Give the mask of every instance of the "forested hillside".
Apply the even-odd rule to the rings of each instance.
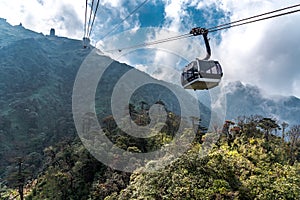
[[[237,125],[229,129],[223,129],[222,135],[208,156],[201,157],[201,143],[195,143],[192,149],[174,163],[167,167],[155,173],[149,173],[137,172],[131,175],[130,183],[128,187],[119,193],[114,193],[105,199],[300,199],[300,167],[299,162],[300,156],[299,152],[300,142],[299,143],[300,126],[294,126],[287,134],[287,138],[279,137],[272,134],[266,137],[266,131],[274,129],[269,127],[265,129],[258,128],[267,120],[256,116],[242,119]],[[205,135],[202,140],[206,139]]]
[[[155,172],[144,172],[145,169],[141,168],[132,174],[113,170],[101,164],[90,155],[81,144],[79,140],[71,141],[65,141],[49,147],[44,150],[45,159],[43,171],[38,178],[29,183],[26,187],[26,199],[132,199],[300,199],[300,193],[300,126],[293,126],[288,131],[279,129],[283,127],[269,119],[258,116],[242,117],[238,122],[227,121],[220,132],[220,137],[217,143],[213,145],[212,151],[206,156],[202,156],[202,145],[205,140],[210,139],[209,133],[203,135],[199,131],[191,149],[171,164]],[[117,137],[117,144],[131,151],[141,152],[145,146],[141,147],[139,141],[129,141],[124,135]],[[146,147],[151,150],[171,136],[164,134],[164,140],[148,141]],[[275,136],[276,131],[283,133],[284,137]],[[117,127],[108,131],[112,133],[118,131]]]
[[[95,159],[83,145],[77,133],[74,123],[72,109],[72,93],[76,75],[82,63],[94,47],[82,48],[82,41],[53,36],[46,36],[28,30],[21,26],[12,26],[0,18],[0,163],[0,199],[33,199],[37,200],[46,199],[64,200],[69,199],[215,199],[300,199],[300,130],[298,113],[299,107],[299,99],[290,97],[280,103],[280,107],[258,95],[251,95],[252,89],[241,87],[228,94],[233,99],[228,109],[232,114],[234,121],[224,121],[224,126],[213,126],[214,130],[207,131],[211,113],[209,109],[201,103],[202,99],[198,102],[201,113],[201,119],[191,119],[196,136],[189,150],[169,165],[155,172],[146,172],[154,163],[150,162],[132,173],[114,170]],[[110,65],[99,82],[95,97],[95,107],[97,119],[105,131],[105,135],[118,147],[129,152],[138,152],[143,153],[155,151],[165,145],[174,143],[174,136],[180,125],[180,111],[178,101],[171,91],[157,84],[148,84],[138,89],[131,98],[128,107],[131,119],[139,126],[147,126],[151,120],[149,112],[152,105],[160,104],[168,114],[163,128],[152,138],[139,138],[128,135],[117,126],[111,112],[111,97],[117,81],[133,67],[112,60]],[[203,155],[203,142],[211,140],[211,133],[217,133],[218,139],[216,143],[212,142],[212,149],[207,155]],[[263,108],[270,108],[269,113],[253,107],[261,102],[265,102]],[[138,75],[143,79],[152,79],[148,74],[138,71]],[[179,86],[167,83],[171,87],[182,90]],[[281,117],[279,122],[272,112]],[[240,104],[248,99],[250,103]],[[101,58],[110,59],[101,55],[97,55]],[[160,161],[168,159],[166,155]],[[292,124],[284,123],[285,119]]]

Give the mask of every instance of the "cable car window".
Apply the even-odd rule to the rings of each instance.
[[[217,72],[218,74],[222,74],[222,69],[220,64],[218,64],[220,63],[216,61],[214,62],[217,68]]]
[[[211,73],[214,74],[218,74],[217,69],[217,67],[215,65],[212,69],[211,67]]]

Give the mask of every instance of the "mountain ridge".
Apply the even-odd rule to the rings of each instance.
[[[10,162],[11,157],[21,157],[34,152],[40,157],[43,153],[43,149],[65,138],[76,136],[76,130],[74,124],[72,113],[72,95],[74,82],[79,69],[82,63],[94,48],[83,48],[82,41],[53,36],[45,36],[38,34],[31,35],[30,31],[28,35],[21,34],[17,35],[5,33],[3,37],[7,37],[8,43],[0,49],[0,68],[1,72],[0,77],[1,82],[0,93],[1,110],[0,119],[0,137],[2,142],[0,144],[0,157],[4,162],[0,162],[0,176],[7,173],[6,167]],[[111,64],[108,68],[98,84],[96,96],[96,106],[97,116],[99,121],[111,115],[110,106],[110,98],[114,87],[120,77],[130,70],[136,70],[138,75],[147,79],[152,79],[149,75],[123,63],[111,60]],[[177,107],[178,103],[170,98],[171,91],[159,89],[157,85],[150,88],[148,92],[142,89],[136,93],[132,100],[134,104],[140,104],[141,101],[149,100],[149,106],[155,103],[154,99],[160,96],[168,111],[178,111]],[[202,114],[203,122],[209,123],[209,117],[210,111],[200,103]],[[0,30],[5,26],[9,27],[5,29],[13,32],[21,27],[12,27],[7,23],[2,21],[0,25]],[[184,91],[183,89],[177,86],[167,83],[171,87]],[[139,105],[135,105],[136,109],[140,109]],[[160,80],[156,83],[162,83]]]
[[[248,84],[244,84],[239,81],[235,82],[232,82],[224,86],[224,90],[226,91],[227,109],[227,113],[226,117],[231,120],[235,119],[239,116],[260,115],[268,117],[272,117],[282,122],[284,121],[289,123],[290,125],[294,125],[299,124],[300,120],[300,99],[294,96],[281,96],[277,95],[276,97],[264,95],[262,91],[259,87]]]

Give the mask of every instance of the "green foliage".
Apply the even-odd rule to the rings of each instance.
[[[298,154],[300,143],[297,130],[293,127],[286,135],[287,142],[279,137],[269,134],[267,139],[261,128],[262,117],[252,117],[236,124],[231,123],[227,129],[227,136],[221,137],[210,153],[202,158],[202,141],[210,139],[209,135],[201,135],[202,139],[198,138],[194,143],[191,149],[169,165],[158,171],[150,173],[144,172],[142,168],[131,174],[113,170],[101,164],[90,155],[78,139],[73,142],[67,140],[44,150],[43,172],[35,182],[27,189],[26,198],[34,200],[43,199],[92,199],[104,199],[109,200],[122,199],[300,199],[300,167]],[[106,120],[110,127],[106,131],[116,145],[131,152],[142,152],[156,149],[164,144],[172,142],[172,137],[170,133],[176,125],[176,115],[170,114],[168,121],[170,125],[166,132],[156,133],[157,136],[145,141],[126,136],[115,126]],[[32,153],[29,157],[33,164],[41,161],[40,154]],[[167,155],[158,162],[163,162],[168,159]],[[151,161],[146,168],[156,163]],[[235,124],[234,130],[229,128]]]
[[[45,154],[48,158],[46,159],[47,161],[44,166],[46,170],[42,176],[37,179],[37,184],[33,188],[31,195],[31,199],[80,199],[83,197],[88,195],[95,175],[96,173],[100,173],[105,170],[104,166],[92,157],[90,155],[84,147],[78,142],[70,143],[66,142],[62,142],[56,146],[45,149]]]
[[[287,146],[281,144],[281,139],[274,136],[270,137],[268,142],[261,136],[260,131],[257,131],[258,137],[246,137],[242,134],[234,139],[230,146],[226,141],[220,143],[219,147],[215,147],[208,156],[200,158],[201,145],[197,144],[188,152],[175,162],[165,168],[153,173],[143,173],[137,172],[132,175],[129,186],[118,194],[114,193],[105,200],[114,199],[198,199],[300,199],[300,164],[297,163],[292,166],[288,164],[288,153],[281,150]]]
[[[0,199],[3,200],[8,200],[12,198],[10,197],[14,197],[18,196],[18,192],[15,190],[9,188],[0,182]]]
[[[291,147],[293,146],[294,152],[298,151],[299,141],[294,137],[294,145],[290,145],[292,141],[282,142],[282,138],[270,134],[267,139],[259,127],[261,120],[255,117],[244,123],[238,123],[239,129],[234,129],[235,133],[227,132],[232,136],[220,139],[207,156],[201,158],[202,144],[195,142],[191,149],[165,168],[155,172],[147,173],[141,169],[131,174],[112,170],[95,161],[79,142],[65,143],[50,147],[44,150],[47,159],[44,175],[39,178],[36,185],[32,189],[28,199],[102,199],[110,200],[122,199],[300,199],[300,161],[295,158],[295,162],[291,166]],[[131,152],[141,152],[147,149],[156,148],[156,145],[170,142],[173,138],[165,133],[159,133],[157,138],[143,143],[147,148],[141,149],[138,140],[134,140],[122,134],[118,135],[118,127],[107,130],[115,134],[114,139],[117,145]],[[164,163],[165,157],[159,161]],[[209,138],[204,135],[204,140]],[[288,132],[287,138],[291,137]]]
[[[290,162],[292,165],[295,161],[297,157],[298,159],[300,156],[299,157],[300,151],[299,153],[300,139],[300,125],[296,125],[292,127],[291,127],[290,131],[287,134],[289,140],[290,152]]]

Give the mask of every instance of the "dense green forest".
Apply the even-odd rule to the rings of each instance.
[[[224,122],[224,126],[216,129],[220,135],[219,139],[207,156],[201,156],[203,150],[202,145],[204,141],[210,139],[209,134],[201,127],[197,130],[197,135],[191,148],[183,155],[166,167],[155,172],[146,172],[141,168],[132,173],[127,173],[114,170],[106,166],[94,159],[81,143],[78,137],[69,138],[44,149],[42,158],[37,159],[34,155],[23,158],[16,159],[16,166],[21,165],[22,170],[17,172],[18,166],[14,173],[8,174],[5,186],[2,182],[0,188],[1,199],[9,199],[13,196],[19,198],[18,190],[20,185],[24,186],[24,193],[25,199],[147,199],[300,199],[300,125],[290,126],[286,123],[278,124],[275,120],[258,116],[250,116],[248,117],[239,117],[235,122],[231,121]],[[178,119],[174,117],[168,119],[169,125],[164,128],[159,137],[148,139],[144,141],[132,139],[121,133],[115,125],[107,127],[109,137],[120,147],[129,151],[144,152],[152,150],[167,142],[172,142],[172,136],[170,132]],[[37,162],[42,162],[41,169],[37,172],[29,168]],[[134,118],[137,123],[144,114],[135,111],[139,117]]]

